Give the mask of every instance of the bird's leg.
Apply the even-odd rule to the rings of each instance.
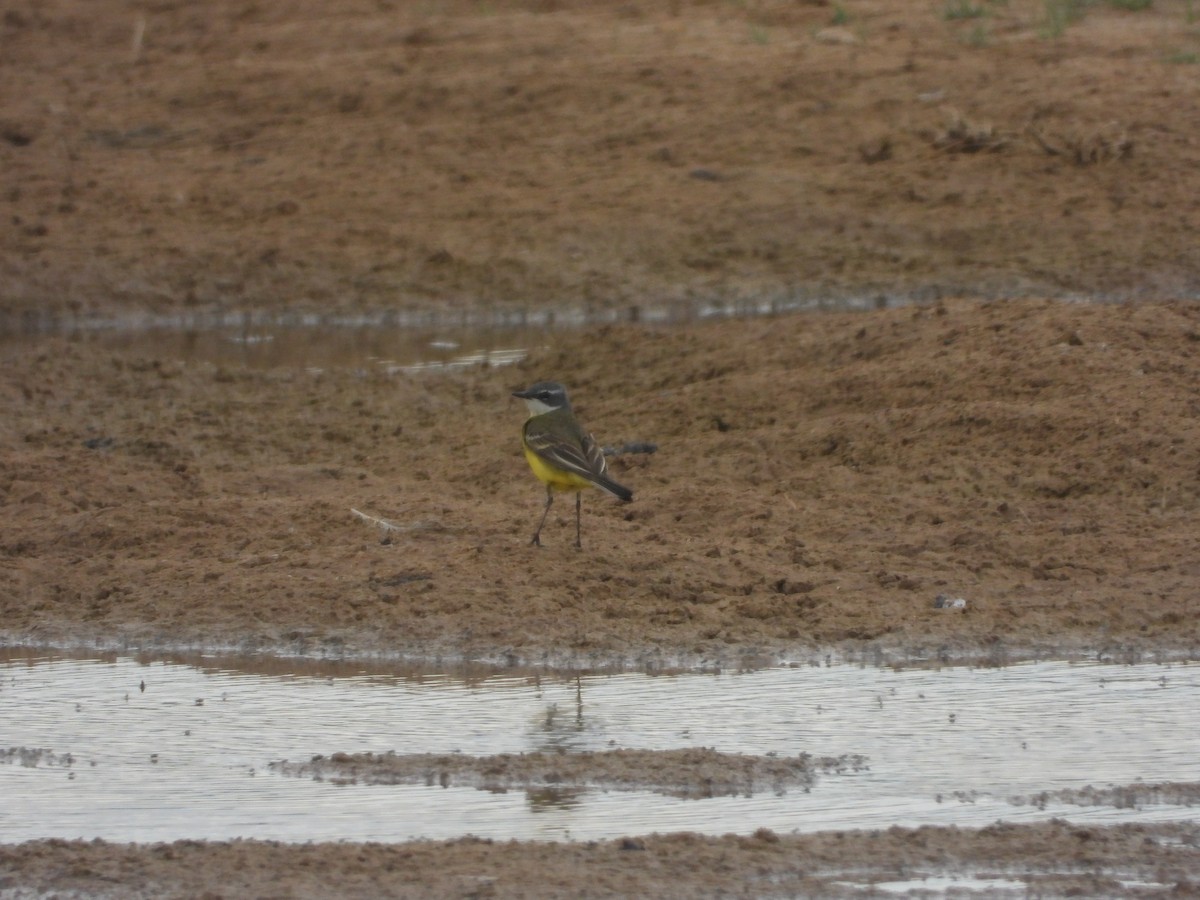
[[[576,547],[581,549],[581,502],[582,492],[576,492],[576,525],[577,523]]]
[[[540,532],[546,520],[550,508],[553,501],[553,492],[551,487],[547,484],[547,497],[542,517],[531,541],[531,544],[540,546]]]

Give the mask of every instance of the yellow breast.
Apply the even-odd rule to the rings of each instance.
[[[548,485],[555,490],[564,491],[578,491],[592,486],[591,482],[573,473],[552,467],[530,449],[525,448],[525,456],[532,470],[539,480]]]

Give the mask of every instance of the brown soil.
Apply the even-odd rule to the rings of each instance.
[[[463,3],[133,4],[63,0],[11,3],[0,18],[5,106],[0,118],[0,323],[10,334],[0,347],[0,611],[8,640],[136,647],[189,645],[591,666],[756,663],[836,651],[880,657],[1047,654],[1193,655],[1200,641],[1194,535],[1199,496],[1196,372],[1200,147],[1193,130],[1200,34],[1182,1],[1135,12],[1097,4],[1059,29],[1044,2],[914,3]],[[831,881],[805,882],[824,863],[893,874],[913,860],[976,871],[1050,857],[1047,872],[1161,853],[1165,880],[1196,880],[1195,829],[1177,846],[1170,828],[1093,829],[1052,826],[755,839],[670,837],[580,847],[456,842],[390,847],[177,844],[157,849],[49,842],[0,850],[0,886],[120,894],[254,893],[287,873],[289,894],[459,894],[686,893],[702,872],[711,890],[833,892]],[[311,312],[474,320],[500,312],[692,311],[711,301],[789,306],[841,297],[874,306],[905,298],[927,301],[911,307],[660,327],[636,324],[546,334],[518,366],[416,378],[348,365],[254,369],[116,349],[86,331],[28,337],[54,323]],[[654,442],[657,453],[614,456],[613,473],[636,492],[632,505],[586,496],[583,552],[574,549],[570,502],[556,504],[539,549],[528,544],[542,500],[516,445],[522,410],[509,391],[548,376],[568,382],[581,416],[603,443]],[[1107,876],[1076,876],[1061,890],[1119,893]],[[1111,306],[1062,303],[1075,295],[1124,300]],[[966,599],[964,610],[934,607],[937,595]],[[350,509],[396,524],[383,532]]]
[[[1198,896],[1200,872],[1196,859],[1200,830],[1195,824],[1098,827],[1056,821],[1031,827],[1000,824],[977,830],[932,828],[785,836],[763,829],[750,836],[655,835],[611,841],[555,844],[472,839],[398,844],[289,844],[242,841],[133,845],[54,841],[0,847],[0,873],[20,872],[19,884],[64,896],[129,898],[220,897],[374,898],[481,897],[584,898],[590,897],[747,898],[776,897],[889,897],[898,895],[862,887],[876,882],[917,881],[924,875],[950,872],[969,877],[1007,879],[1027,885],[1028,895],[1043,897]],[[1130,889],[1120,882],[1142,882],[1146,888]]]
[[[6,401],[1,614],[11,636],[62,643],[98,639],[112,646],[200,645],[500,660],[580,666],[755,663],[839,649],[894,658],[974,654],[1192,652],[1200,641],[1193,554],[1198,503],[1196,361],[1200,356],[1200,307],[1184,304],[1090,305],[1014,300],[651,329],[631,326],[564,334],[517,366],[414,379],[346,367],[319,371],[233,368],[101,351],[86,340],[54,339],[8,346],[0,370]],[[584,498],[584,550],[576,550],[570,497],[555,504],[539,548],[528,543],[545,496],[521,456],[518,434],[525,410],[510,389],[560,372],[577,386],[577,411],[605,443],[654,442],[657,453],[617,455],[610,467],[637,495],[628,506],[596,492]],[[966,599],[965,610],[935,607],[938,594]],[[395,524],[388,532],[355,516],[352,508]]]
[[[1200,89],[1193,67],[1200,39],[1184,0],[1161,0],[1141,13],[1102,6],[1057,30],[1046,11],[1078,4],[1018,0],[914,5],[903,0],[619,3],[584,0],[455,0],[418,4],[300,0],[283,8],[221,0],[203,6],[87,0],[16,0],[0,23],[7,100],[0,121],[0,196],[8,226],[0,234],[7,313],[110,314],[117,300],[125,311],[435,309],[622,307],[716,298],[784,301],[798,297],[1053,294],[1150,297],[1196,293],[1200,147],[1193,128]],[[978,19],[951,15],[955,8],[978,9]]]

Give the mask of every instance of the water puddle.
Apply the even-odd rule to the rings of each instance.
[[[812,310],[863,310],[888,305],[888,301],[874,295],[837,298],[780,297],[734,300],[724,303],[684,302],[663,306],[635,306],[607,310],[539,309],[504,311],[481,309],[437,313],[396,311],[372,314],[297,313],[263,314],[132,315],[103,318],[58,317],[38,314],[8,315],[0,309],[0,353],[8,343],[32,341],[50,335],[66,335],[113,351],[159,358],[262,369],[289,368],[321,369],[345,366],[406,374],[451,370],[479,365],[502,366],[522,360],[530,349],[544,345],[556,331],[594,325],[623,323],[667,326],[716,319],[757,317]]]
[[[546,335],[521,327],[485,329],[448,327],[435,329],[355,325],[283,325],[268,323],[206,328],[119,328],[72,332],[72,339],[124,354],[263,370],[286,368],[317,370],[338,367],[371,369],[391,374],[446,371],[480,365],[503,366],[522,360],[530,348],[544,344]],[[8,335],[7,340],[30,340],[29,336]]]
[[[1033,662],[998,668],[883,669],[839,664],[716,674],[567,676],[478,670],[440,674],[344,664],[324,669],[302,661],[154,660],[127,657],[79,658],[11,651],[0,659],[0,752],[0,843],[50,837],[137,841],[231,839],[394,841],[474,835],[503,839],[590,839],[651,832],[751,833],[762,826],[781,832],[936,824],[966,826],[1063,818],[1090,823],[1195,819],[1188,792],[1146,792],[1140,802],[1110,802],[1107,787],[1200,780],[1200,734],[1193,715],[1200,706],[1200,664],[1140,665]],[[866,767],[822,772],[804,789],[689,800],[644,790],[602,790],[581,785],[500,791],[473,788],[345,782],[284,774],[276,763],[344,753],[492,755],[566,751],[663,750],[701,747],[754,756],[866,757]]]
[[[1028,896],[1028,885],[1023,881],[1001,877],[987,878],[964,876],[931,876],[897,881],[874,881],[868,884],[852,882],[838,882],[839,886],[855,890],[868,891],[875,894],[896,895],[908,895],[914,891],[923,892],[919,895],[941,895],[953,891],[968,894],[986,891],[988,896]]]

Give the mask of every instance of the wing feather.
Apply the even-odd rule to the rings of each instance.
[[[602,451],[590,435],[583,434],[581,441],[568,441],[551,431],[540,428],[536,423],[536,419],[530,419],[525,431],[526,446],[547,462],[557,467],[590,480],[603,476],[607,467]]]
[[[582,447],[592,473],[597,476],[603,476],[607,470],[607,464],[606,459],[601,448],[589,433],[583,433],[582,438]]]

